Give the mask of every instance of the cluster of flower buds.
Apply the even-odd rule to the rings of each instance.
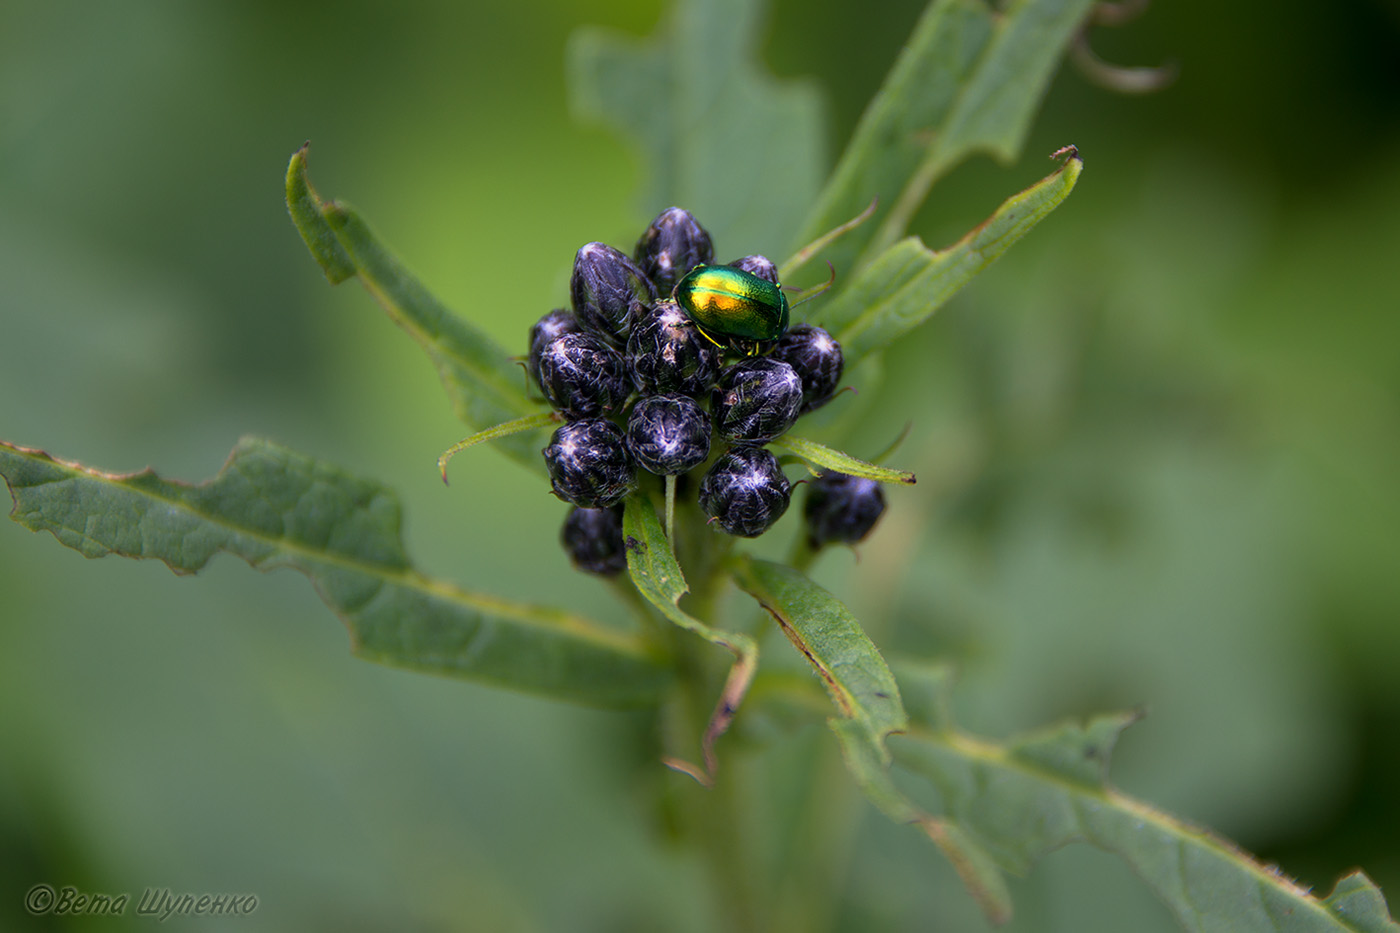
[[[560,538],[578,568],[605,576],[625,568],[620,502],[637,487],[639,469],[669,478],[700,471],[698,503],[715,525],[732,535],[755,537],[769,529],[788,509],[792,487],[766,444],[786,432],[802,414],[824,405],[835,394],[844,367],[840,345],[824,330],[807,324],[787,327],[788,308],[773,263],[759,255],[716,267],[712,239],[688,211],[673,207],[660,214],[642,234],[631,257],[603,243],[590,242],[577,251],[570,283],[572,308],[551,310],[530,329],[528,370],[547,400],[565,420],[543,452],[555,495],[573,505]],[[868,532],[884,505],[878,489],[857,479],[860,505],[847,504],[848,492],[833,473],[807,503],[808,537],[817,547],[830,541],[857,541]]]

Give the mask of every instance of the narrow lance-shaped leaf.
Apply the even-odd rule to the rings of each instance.
[[[577,118],[612,125],[632,139],[643,151],[650,175],[642,195],[643,212],[649,217],[672,203],[690,209],[714,235],[721,254],[731,258],[758,251],[781,257],[797,241],[794,237],[824,173],[820,99],[812,85],[796,82],[779,83],[762,71],[756,52],[762,36],[762,3],[751,0],[679,0],[656,36],[642,41],[595,28],[580,29],[572,38],[569,51],[571,106]]]
[[[1040,857],[1071,842],[1086,842],[1122,857],[1167,905],[1185,930],[1278,933],[1285,931],[1363,931],[1367,933],[1400,933],[1379,890],[1359,870],[1340,880],[1331,896],[1320,900],[1272,867],[1262,865],[1231,843],[1122,794],[1108,784],[1107,773],[1112,750],[1123,729],[1139,718],[1136,713],[1099,716],[1082,725],[1070,724],[1016,738],[1002,746],[958,732],[948,715],[946,671],[901,668],[900,680],[916,713],[914,729],[890,743],[897,764],[929,780],[937,788],[945,809],[944,818],[980,845],[1002,868],[1022,875]]]
[[[526,431],[555,424],[562,419],[557,413],[549,411],[523,417],[510,422],[499,424],[473,434],[453,445],[439,456],[438,465],[443,481],[447,483],[447,465],[456,454],[482,443],[499,440]]]
[[[853,720],[881,748],[886,735],[903,730],[908,725],[895,680],[880,654],[849,610],[828,592],[797,571],[783,565],[742,556],[733,562],[735,581],[770,613],[792,643],[814,668],[843,717]]]
[[[735,659],[702,740],[702,770],[681,760],[669,760],[667,764],[694,777],[705,785],[712,784],[718,767],[713,745],[730,725],[757,669],[758,649],[753,639],[741,633],[731,633],[712,627],[681,610],[678,605],[688,586],[652,504],[643,496],[635,495],[627,500],[624,512],[624,535],[629,573],[642,596],[677,626],[731,652]]]
[[[992,216],[955,244],[941,251],[930,250],[916,237],[898,242],[864,269],[823,313],[823,325],[839,339],[848,366],[854,366],[865,356],[888,345],[922,323],[974,277],[1064,201],[1076,184],[1084,165],[1076,150],[1069,146],[1063,166],[1039,182],[1004,202]]]
[[[658,703],[670,675],[635,639],[564,612],[471,593],[414,571],[401,541],[401,507],[395,495],[386,488],[262,440],[243,439],[216,478],[198,486],[166,481],[150,470],[124,475],[109,474],[55,459],[40,451],[0,443],[0,468],[14,499],[13,519],[33,530],[51,532],[61,543],[89,557],[115,555],[163,560],[177,574],[197,573],[217,551],[232,553],[259,569],[289,566],[309,576],[324,601],[347,624],[355,654],[373,661],[448,675],[590,705],[626,707]]]
[[[880,482],[913,485],[917,480],[913,473],[891,469],[867,462],[799,436],[787,434],[773,440],[771,445],[787,449],[815,467],[870,479]]]
[[[850,233],[822,254],[844,272],[863,266],[902,236],[935,180],[978,150],[1008,162],[1019,153],[1036,106],[1044,92],[1056,64],[1092,6],[1094,0],[1016,0],[997,13],[983,0],[932,0],[877,95],[872,100],[805,225],[802,241],[813,239],[853,215],[877,196],[884,207],[876,222]]]
[[[340,202],[322,200],[308,182],[306,145],[291,158],[286,179],[288,208],[297,229],[333,285],[353,276],[357,277],[390,317],[421,345],[437,370],[458,418],[475,430],[539,413],[541,405],[526,398],[521,368],[491,338],[442,304],[381,243],[354,209]],[[538,472],[544,472],[540,453],[545,436],[538,430],[499,439],[498,448]]]

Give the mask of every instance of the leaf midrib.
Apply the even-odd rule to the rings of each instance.
[[[94,470],[74,466],[44,455],[40,456],[5,443],[5,448],[28,460],[52,465],[69,475],[61,479],[48,480],[46,484],[87,479],[175,508],[210,524],[267,545],[274,551],[286,551],[308,563],[352,571],[377,578],[385,582],[419,590],[440,599],[500,616],[547,631],[561,631],[644,658],[649,656],[636,639],[596,627],[575,616],[563,615],[558,624],[549,624],[532,615],[528,608],[494,597],[481,597],[408,568],[396,568],[350,557],[345,554],[318,552],[284,537],[274,537],[192,507],[189,503],[128,485],[126,480],[135,476],[144,475],[145,471],[120,478]],[[45,520],[49,531],[61,527],[97,544],[107,553],[123,553],[71,526],[55,526]],[[261,569],[267,561],[255,561],[234,553],[255,568]],[[219,546],[218,551],[232,553],[227,546]],[[18,488],[35,488],[36,483]]]

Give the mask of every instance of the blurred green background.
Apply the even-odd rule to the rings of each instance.
[[[1092,37],[1103,58],[1128,64],[1180,63],[1180,80],[1153,97],[1119,97],[1062,68],[1018,165],[972,162],[939,184],[915,227],[933,246],[948,243],[1051,167],[1044,155],[1072,141],[1088,166],[1071,200],[893,355],[892,375],[848,449],[871,456],[912,420],[898,463],[920,473],[863,552],[825,555],[815,573],[859,612],[883,646],[958,660],[964,724],[997,737],[1059,717],[1141,705],[1150,713],[1121,743],[1115,775],[1124,790],[1221,831],[1320,890],[1357,865],[1400,899],[1400,274],[1400,6],[1393,2],[1213,4],[1184,0]],[[636,204],[637,157],[608,133],[569,122],[562,61],[569,31],[589,22],[647,35],[662,16],[660,3],[101,3],[18,1],[0,8],[0,437],[100,467],[202,480],[216,471],[239,434],[260,434],[391,484],[405,499],[408,545],[423,569],[475,588],[619,616],[605,588],[572,572],[554,542],[565,510],[538,482],[489,449],[458,458],[446,490],[433,461],[460,434],[429,365],[355,284],[329,289],[285,216],[281,182],[290,153],[310,137],[312,179],[323,194],[350,199],[429,286],[511,348],[541,313],[563,302],[573,250],[594,238],[627,248],[660,205]],[[54,929],[22,914],[22,892],[37,880],[94,890],[256,893],[258,929],[705,930],[717,923],[696,858],[666,845],[649,817],[654,766],[636,758],[629,719],[365,664],[302,578],[221,558],[196,579],[176,579],[162,566],[83,558],[8,521],[0,524],[0,927]],[[829,152],[837,153],[923,4],[779,0],[762,53],[778,76],[815,81],[830,105]],[[837,927],[851,929],[981,928],[974,906],[928,843],[866,811],[852,840]],[[1079,846],[1053,854],[1014,887],[1017,930],[1171,930],[1170,917],[1117,861]],[[827,736],[818,728],[778,736],[758,766],[797,767]],[[720,242],[721,259],[751,247]]]

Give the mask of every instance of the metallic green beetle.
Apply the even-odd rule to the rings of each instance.
[[[672,297],[705,337],[718,347],[741,346],[751,355],[757,350],[756,342],[773,340],[785,333],[789,325],[790,307],[786,296],[778,285],[736,268],[720,265],[700,265],[691,270],[675,286]]]

